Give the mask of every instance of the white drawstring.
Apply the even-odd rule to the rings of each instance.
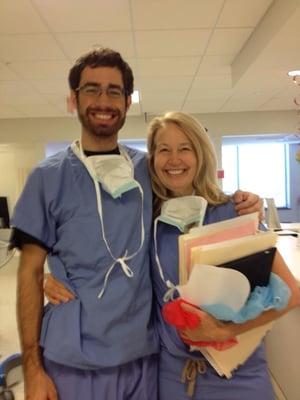
[[[127,256],[127,249],[123,257],[121,257],[115,260],[111,266],[109,268],[105,275],[105,278],[103,286],[98,296],[99,300],[102,297],[105,291],[107,284],[109,276],[113,270],[116,265],[119,264],[121,267],[125,275],[130,278],[133,277],[134,273],[126,263],[125,261],[129,259]]]
[[[175,292],[178,292],[177,286],[176,286],[171,282],[169,280],[165,282],[167,283],[166,284],[169,289],[166,292],[163,298],[163,301],[166,302],[173,301],[174,299]]]

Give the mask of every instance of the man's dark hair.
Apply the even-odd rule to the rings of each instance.
[[[86,67],[96,68],[97,67],[108,67],[117,68],[121,72],[123,80],[125,96],[130,96],[133,92],[133,84],[134,80],[132,71],[130,67],[123,59],[119,53],[109,48],[102,48],[95,50],[91,51],[85,54],[78,59],[70,70],[68,79],[71,90],[75,91],[79,86],[82,71]]]

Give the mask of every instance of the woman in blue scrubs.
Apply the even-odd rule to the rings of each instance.
[[[152,121],[149,128],[148,137],[149,166],[155,198],[154,205],[154,216],[158,217],[156,233],[157,249],[153,245],[152,260],[152,274],[156,301],[157,323],[160,339],[159,384],[159,400],[179,400],[191,398],[199,400],[273,400],[274,396],[268,372],[262,343],[244,364],[235,371],[231,379],[220,377],[199,352],[190,352],[188,346],[184,344],[182,337],[195,341],[208,340],[223,341],[277,318],[285,312],[299,304],[299,291],[295,280],[277,251],[272,269],[290,287],[291,295],[287,307],[281,312],[273,310],[265,312],[255,319],[241,324],[228,323],[224,324],[201,311],[201,325],[194,329],[180,332],[164,321],[162,314],[165,293],[168,289],[165,282],[169,281],[175,285],[179,285],[178,262],[178,237],[184,230],[185,222],[191,221],[192,215],[181,211],[189,208],[189,197],[203,196],[208,202],[203,223],[208,224],[238,216],[233,203],[220,189],[216,181],[216,158],[214,149],[204,128],[192,117],[183,113],[173,112]],[[167,222],[171,215],[165,215],[160,219],[162,205],[166,206],[173,198],[182,199],[171,209],[173,216],[177,214],[177,219]]]

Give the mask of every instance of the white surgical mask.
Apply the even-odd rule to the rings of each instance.
[[[185,232],[188,227],[192,224],[202,225],[207,205],[207,201],[203,197],[192,195],[190,196],[184,196],[170,199],[166,201],[162,204],[160,216],[156,219],[163,222],[177,227],[181,232]]]
[[[203,197],[192,195],[190,196],[184,196],[170,199],[163,203],[161,210],[161,214],[154,220],[154,234],[155,256],[156,262],[161,278],[169,289],[164,298],[165,302],[170,298],[170,292],[174,292],[174,284],[168,280],[165,279],[162,266],[159,257],[157,249],[157,227],[158,221],[171,225],[176,226],[181,232],[185,232],[189,225],[194,224],[201,226],[203,222],[207,206],[207,202]]]
[[[124,147],[119,145],[121,155],[103,155],[86,157],[83,152],[81,142],[77,141],[72,143],[71,147],[76,156],[82,161],[90,175],[94,184],[96,195],[98,213],[101,225],[102,234],[104,242],[109,253],[114,262],[108,268],[105,277],[103,286],[97,298],[102,298],[107,285],[109,277],[116,265],[120,266],[124,274],[130,278],[134,276],[133,272],[126,262],[134,258],[140,251],[144,243],[144,235],[143,202],[143,190],[138,181],[134,180],[133,175],[133,164]],[[141,238],[139,246],[134,253],[128,254],[126,249],[124,256],[116,258],[113,254],[106,238],[104,227],[101,194],[99,182],[105,191],[107,191],[114,199],[120,196],[124,193],[134,188],[138,188],[141,196]]]
[[[95,179],[102,184],[103,189],[111,195],[114,199],[121,196],[124,193],[132,189],[139,187],[139,183],[134,178],[134,169],[131,160],[129,160],[123,155],[96,155],[87,157],[86,161],[94,175]]]

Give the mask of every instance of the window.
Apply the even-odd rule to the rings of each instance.
[[[222,165],[224,170],[223,189],[225,192],[232,193],[237,189],[241,189],[254,192],[258,194],[263,198],[274,198],[276,207],[289,207],[289,184],[288,173],[289,169],[288,144],[284,143],[267,141],[260,143],[253,141],[249,143],[227,143],[224,139],[222,149]]]

